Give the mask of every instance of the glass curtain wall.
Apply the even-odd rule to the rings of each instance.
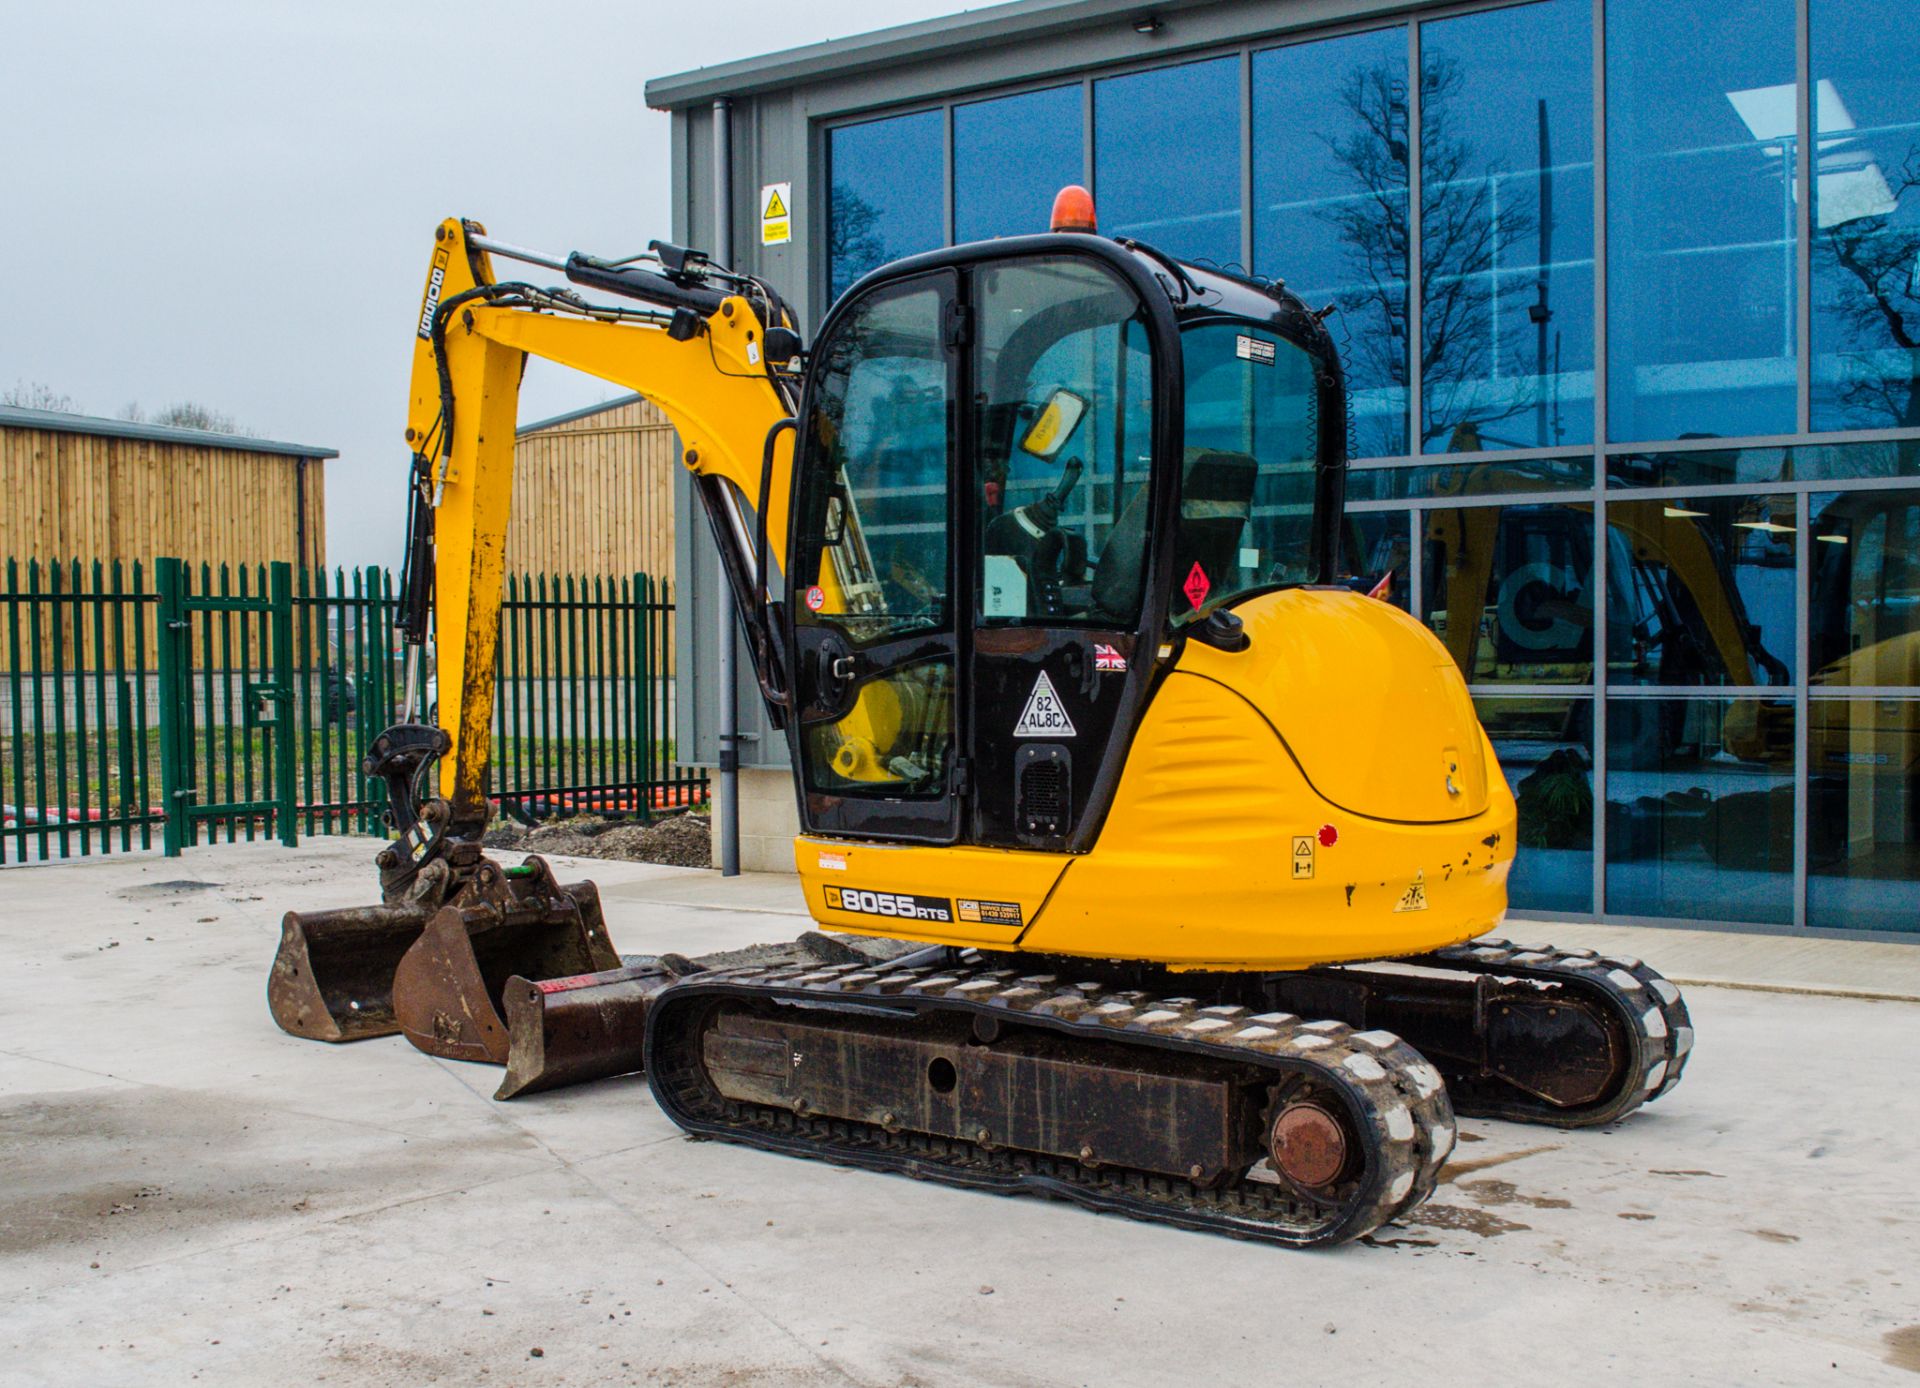
[[[1315,307],[1330,304],[1338,310],[1331,323],[1347,375],[1355,453],[1359,456],[1392,456],[1407,453],[1409,265],[1410,244],[1408,30],[1398,27],[1266,50],[1252,55],[1253,197],[1253,269],[1263,275],[1284,280]]]
[[[944,118],[942,112],[928,111],[832,129],[826,142],[830,196],[827,257],[830,298],[836,298],[863,275],[891,261],[942,246],[947,241],[943,200],[928,191],[944,186]]]
[[[1595,322],[1593,108],[1590,0],[1552,1],[1420,25],[1421,299],[1421,451],[1451,452],[1578,445],[1592,441]]]
[[[1107,236],[1137,238],[1180,258],[1228,266],[1241,266],[1240,60],[1224,57],[1098,80],[1093,83],[1095,192],[1100,226]]]
[[[1797,118],[1795,0],[1743,0],[1736,19],[1714,0],[1680,0],[1676,3],[1613,3],[1606,6],[1609,436],[1618,442],[1789,433],[1796,427],[1797,217]]]
[[[825,278],[834,293],[883,260],[943,243],[1038,230],[1058,186],[1092,177],[1103,230],[1194,258],[1283,278],[1329,319],[1347,369],[1354,437],[1343,567],[1349,583],[1421,620],[1461,666],[1520,806],[1521,853],[1511,883],[1516,911],[1865,931],[1920,931],[1920,27],[1907,0],[1537,0],[1338,32],[1250,40],[1173,61],[836,126],[825,132],[833,192]]]
[[[1920,229],[1920,32],[1911,0],[1809,0],[1810,109],[1814,164],[1810,260],[1813,285],[1811,423],[1816,430],[1920,427]]]
[[[1008,97],[960,104],[953,109],[953,167],[955,241],[964,242],[1047,231],[1053,198],[1062,186],[1083,181],[1085,140],[1082,86],[1076,83]]]

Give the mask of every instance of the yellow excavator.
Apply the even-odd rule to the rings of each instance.
[[[1454,1144],[1455,1111],[1572,1127],[1613,1122],[1677,1083],[1693,1038],[1679,990],[1637,960],[1480,938],[1504,919],[1516,809],[1455,663],[1434,635],[1348,577],[1341,562],[1347,397],[1325,318],[1286,289],[1099,235],[1085,190],[1063,190],[1049,233],[947,248],[875,269],[836,301],[809,345],[773,287],[672,244],[620,261],[515,248],[458,219],[440,225],[415,332],[407,637],[435,637],[440,725],[390,728],[365,764],[388,784],[395,840],[380,851],[380,906],[288,915],[268,997],[286,1030],[334,1041],[401,1031],[430,1053],[501,1062],[526,1018],[537,1056],[502,1092],[643,1065],[660,1107],[689,1134],[1284,1244],[1322,1245],[1356,1238],[1425,1200]],[[561,887],[538,857],[504,868],[481,852],[518,382],[531,354],[643,393],[670,418],[723,560],[760,688],[795,765],[800,890],[824,935],[778,957],[619,958],[590,883]],[[564,287],[495,278],[501,259],[561,273]]]

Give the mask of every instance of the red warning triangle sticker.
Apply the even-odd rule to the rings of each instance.
[[[1211,588],[1211,583],[1198,561],[1193,566],[1183,585],[1183,590],[1193,607],[1197,609],[1202,605]]]

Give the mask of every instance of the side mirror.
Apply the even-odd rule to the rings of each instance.
[[[1088,408],[1088,399],[1071,390],[1059,387],[1052,392],[1046,405],[1028,427],[1019,445],[1024,452],[1049,461],[1057,455],[1073,435]]]

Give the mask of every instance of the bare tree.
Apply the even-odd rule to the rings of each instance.
[[[1422,192],[1420,280],[1423,287],[1421,365],[1425,393],[1421,441],[1478,437],[1486,425],[1535,409],[1539,385],[1514,378],[1496,382],[1494,373],[1509,334],[1531,329],[1523,312],[1512,315],[1514,327],[1496,333],[1494,311],[1500,291],[1494,272],[1499,251],[1532,235],[1539,224],[1534,213],[1519,201],[1496,207],[1492,165],[1477,169],[1473,143],[1455,132],[1450,106],[1464,91],[1457,61],[1435,54],[1422,63]],[[1344,311],[1364,321],[1376,315],[1387,331],[1356,333],[1349,354],[1354,379],[1407,387],[1409,294],[1406,282],[1410,254],[1408,176],[1411,159],[1406,85],[1396,65],[1378,64],[1354,70],[1342,84],[1339,99],[1352,121],[1351,133],[1326,141],[1333,158],[1359,196],[1336,203],[1320,215],[1337,232],[1347,257],[1346,286],[1336,298]]]
[[[21,380],[0,394],[0,404],[12,407],[66,413],[79,413],[79,408],[72,397],[54,390],[43,382]]]
[[[256,438],[256,432],[238,423],[233,416],[197,402],[186,401],[170,405],[149,417],[137,402],[129,402],[119,413],[119,417],[128,421]]]
[[[846,185],[837,183],[832,188],[830,202],[830,263],[837,287],[843,288],[886,261],[886,246],[878,228],[880,212]]]
[[[1843,272],[1821,276],[1831,291],[1824,308],[1846,330],[1847,350],[1863,352],[1891,346],[1907,353],[1907,374],[1891,375],[1870,368],[1850,370],[1837,389],[1838,402],[1858,427],[1920,427],[1920,323],[1916,323],[1915,265],[1920,263],[1920,225],[1893,226],[1891,213],[1856,217],[1816,231],[1813,249],[1819,268]],[[1920,186],[1920,150],[1910,148],[1889,190],[1895,205]]]

